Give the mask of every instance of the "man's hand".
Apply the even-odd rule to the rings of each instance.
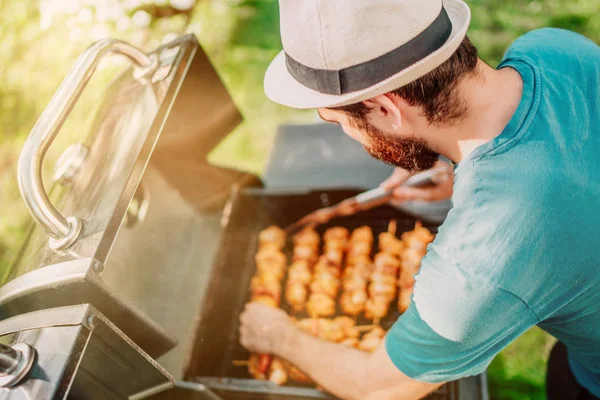
[[[438,201],[447,199],[451,197],[454,180],[454,177],[451,165],[445,162],[438,161],[434,168],[442,167],[447,170],[447,174],[443,175],[443,178],[438,180],[434,186],[422,188],[412,187],[403,187],[399,186],[411,176],[409,172],[400,168],[396,168],[390,177],[380,184],[381,187],[388,188],[396,188],[393,192],[393,198],[390,202],[394,205],[401,205],[408,201]]]
[[[292,329],[294,328],[289,317],[283,310],[270,307],[260,304],[256,304],[248,303],[240,317],[240,341],[243,346],[252,352],[273,354],[277,354],[279,349],[284,345]]]

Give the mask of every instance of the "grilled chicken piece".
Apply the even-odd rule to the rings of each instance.
[[[361,254],[348,254],[346,258],[346,267],[349,267],[363,264],[364,265],[372,265],[372,263],[370,257],[370,253],[369,255]]]
[[[355,320],[346,316],[337,316],[334,320],[337,325],[341,328],[343,332],[345,337],[359,337],[360,333],[356,328],[356,324]]]
[[[265,293],[273,295],[273,297],[279,297],[281,293],[281,285],[280,281],[271,275],[264,274],[260,274],[255,276],[251,279],[251,293]]]
[[[433,241],[434,235],[418,221],[415,226],[415,229],[412,231],[406,232],[401,235],[402,240],[405,244],[407,248],[412,248],[417,249],[425,251],[426,245]]]
[[[307,260],[311,265],[317,260],[318,256],[318,247],[314,247],[307,245],[303,244],[299,244],[294,247],[293,252],[293,261],[303,260]]]
[[[257,265],[257,270],[256,275],[267,275],[280,282],[284,278],[286,268],[285,264],[281,264],[269,262],[258,262]]]
[[[324,234],[323,237],[324,242],[341,241],[345,242],[348,239],[349,233],[347,228],[337,226],[327,229]]]
[[[332,342],[339,342],[348,337],[358,337],[359,333],[355,328],[355,323],[353,319],[343,316],[332,319],[322,318],[310,318],[298,320],[295,324],[303,331],[313,336]]]
[[[288,378],[287,369],[284,361],[278,358],[274,358],[271,363],[270,367],[269,376],[269,380],[279,386],[283,385],[287,382]]]
[[[298,260],[291,265],[288,274],[286,289],[286,300],[295,312],[300,312],[304,311],[308,295],[308,291],[307,287],[311,280],[312,276],[308,261],[304,260]]]
[[[402,239],[405,243],[406,247],[401,254],[402,267],[398,281],[398,287],[400,287],[400,292],[398,300],[398,308],[401,313],[405,312],[409,307],[415,281],[414,276],[419,270],[422,259],[426,253],[426,246],[434,239],[434,235],[428,230],[422,226],[418,221],[414,230],[403,234]]]
[[[306,260],[299,260],[291,264],[288,273],[288,283],[299,283],[307,285],[311,282],[312,276],[309,264]]]
[[[336,250],[341,251],[345,251],[347,246],[347,240],[339,240],[335,240],[325,241],[323,248],[325,252],[330,251]]]
[[[285,244],[285,240],[286,236],[284,231],[280,228],[276,226],[271,226],[259,232],[259,246],[262,247],[269,244],[274,244],[278,249],[282,249]]]
[[[380,297],[378,296],[385,297],[390,303],[394,299],[396,292],[396,285],[392,284],[388,284],[381,282],[374,281],[369,284],[368,291],[370,297]]]
[[[366,301],[365,308],[365,318],[370,319],[379,319],[384,318],[387,314],[390,302],[390,301],[387,297],[380,296],[376,297],[371,297]]]
[[[321,316],[325,316],[325,317],[334,315],[336,305],[335,300],[323,293],[312,293],[309,297],[306,307],[307,308],[307,312],[311,317],[316,318]]]
[[[347,267],[344,271],[344,279],[348,279],[350,280],[357,279],[361,279],[365,281],[368,281],[372,273],[372,266],[367,264],[358,264],[356,265]]]
[[[358,345],[358,348],[363,351],[371,352],[374,351],[381,342],[385,335],[385,331],[380,327],[375,327],[370,331],[365,334]]]
[[[371,283],[375,283],[373,282],[380,283],[395,286],[396,282],[396,277],[382,272],[374,272],[371,276]]]
[[[366,290],[367,286],[367,279],[364,278],[356,273],[351,274],[346,274],[343,281],[343,287],[346,292],[362,291]]]
[[[336,276],[336,277],[340,276],[340,267],[331,262],[332,261],[324,257],[320,257],[314,267],[313,270],[313,278],[317,274],[324,272],[328,272],[332,275]]]
[[[286,260],[286,256],[278,249],[272,246],[268,246],[260,249],[255,256],[255,260],[257,264],[263,262],[270,262],[284,264],[285,266]]]
[[[353,231],[350,238],[351,242],[365,242],[372,243],[373,241],[373,236],[372,229],[368,226],[363,226],[353,230]]]
[[[343,283],[344,292],[340,298],[340,306],[343,312],[348,315],[356,316],[361,313],[364,309],[367,298],[367,280],[359,275],[356,273],[347,275],[346,276]]]
[[[412,290],[412,289],[408,290],[400,290],[398,301],[398,310],[402,313],[404,313],[409,307],[411,302]]]
[[[302,284],[298,283],[292,283],[287,285],[285,296],[287,302],[293,310],[296,313],[304,311],[306,304],[308,295],[308,291],[306,286]]]
[[[340,286],[340,282],[336,275],[333,274],[329,271],[322,271],[315,274],[313,282],[310,285],[311,292],[314,294],[322,293],[332,298],[336,297]]]
[[[380,252],[381,253],[376,254],[374,260],[374,271],[379,271],[393,276],[397,276],[396,275],[401,264],[397,258],[392,255],[388,253],[384,253]]]
[[[415,281],[414,275],[417,273],[406,269],[403,269],[401,272],[400,277],[398,281],[398,286],[403,289],[412,291]]]
[[[371,254],[372,246],[372,242],[362,241],[351,241],[348,246],[348,252],[349,256],[368,256]]]
[[[267,375],[269,371],[271,362],[271,356],[262,354],[251,354],[249,359],[248,368],[249,373],[254,379],[265,380],[267,379]]]
[[[317,337],[327,341],[334,342],[338,342],[342,341],[345,337],[343,327],[334,320],[332,320],[321,318],[323,319],[319,319],[319,324]]]
[[[323,255],[323,257],[327,258],[329,260],[334,264],[340,267],[341,267],[343,260],[344,255],[343,250],[338,250],[334,249],[332,250],[326,250]]]
[[[318,249],[320,242],[320,238],[317,232],[311,227],[306,227],[294,236],[293,240],[295,246],[300,245],[307,246]]]
[[[379,235],[379,250],[382,252],[388,253],[397,257],[399,257],[404,249],[404,243],[394,235],[388,232],[384,232]]]
[[[340,298],[340,306],[343,312],[347,315],[356,316],[363,312],[365,308],[366,302],[368,298],[366,290],[361,291],[344,292]]]
[[[423,249],[408,248],[404,250],[404,251],[401,257],[402,263],[402,268],[417,270],[420,266],[422,260],[425,254],[425,250]]]

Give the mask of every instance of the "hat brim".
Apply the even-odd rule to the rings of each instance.
[[[290,107],[302,109],[336,107],[356,103],[389,92],[416,80],[434,69],[450,58],[453,53],[457,50],[466,34],[470,20],[470,9],[462,0],[443,0],[443,4],[452,23],[452,32],[444,45],[425,58],[392,76],[368,88],[350,93],[339,95],[324,94],[304,86],[298,82],[289,74],[285,62],[285,55],[282,50],[271,63],[265,74],[264,87],[266,95],[273,101]]]

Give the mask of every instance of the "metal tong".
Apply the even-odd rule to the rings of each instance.
[[[335,205],[328,207],[322,208],[308,214],[284,229],[287,234],[292,233],[307,225],[314,226],[326,223],[336,217],[347,216],[379,206],[388,203],[393,196],[393,191],[396,187],[389,189],[380,187],[362,193],[353,197],[346,199]],[[415,187],[424,187],[438,183],[448,178],[448,169],[443,167],[437,167],[414,175],[405,180],[400,186]]]

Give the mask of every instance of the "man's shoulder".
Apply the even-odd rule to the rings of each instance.
[[[532,62],[536,64],[542,63],[543,66],[546,62],[554,66],[562,66],[561,59],[573,59],[577,61],[583,61],[589,58],[597,59],[600,54],[600,47],[591,40],[582,35],[572,31],[556,28],[543,28],[528,32],[515,40],[507,50],[504,56],[504,60],[513,59],[519,59]]]

